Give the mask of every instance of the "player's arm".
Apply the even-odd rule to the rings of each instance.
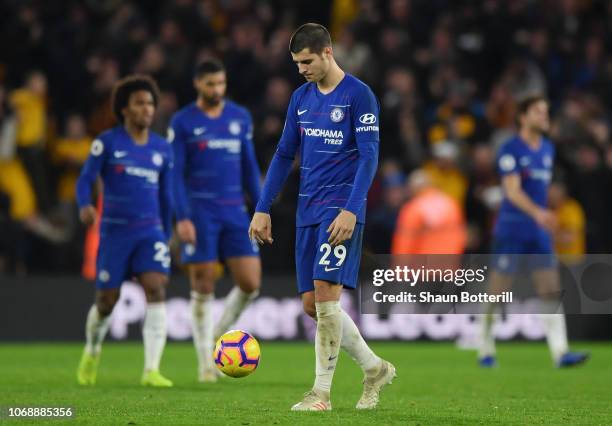
[[[516,157],[510,152],[505,151],[501,154],[498,161],[499,169],[502,176],[502,187],[505,195],[510,202],[535,220],[538,224],[546,229],[551,230],[554,226],[555,221],[554,216],[550,211],[541,207],[537,204],[523,191]]]
[[[298,149],[300,140],[297,121],[295,94],[291,99],[288,110],[284,128],[277,149],[269,166],[259,200],[256,206],[254,215],[249,228],[249,235],[251,239],[256,241],[261,244],[265,242],[272,244],[270,209],[273,201],[279,193],[289,174]]]
[[[330,233],[329,240],[330,244],[335,245],[339,244],[343,241],[351,238],[359,214],[365,207],[368,192],[377,170],[379,147],[379,104],[371,90],[365,89],[352,101],[353,105],[351,109],[351,122],[354,127],[355,137],[359,155],[357,171],[353,183],[353,188],[344,208],[330,225],[327,231]]]
[[[168,152],[168,156],[160,173],[159,188],[160,215],[165,235],[167,240],[170,240],[172,233],[172,219],[174,206],[173,197],[173,183],[172,185],[173,177],[173,151],[169,147]]]
[[[180,240],[187,243],[195,243],[196,237],[195,228],[191,220],[191,216],[185,183],[185,174],[186,152],[185,148],[186,140],[184,133],[175,116],[172,120],[168,133],[168,140],[172,145],[173,160],[172,177],[171,181],[173,192],[173,212],[177,222],[177,233]]]
[[[242,142],[241,159],[243,188],[245,188],[253,204],[259,201],[261,194],[261,188],[260,181],[261,173],[256,158],[253,140],[253,125],[251,117],[249,115],[248,122],[248,130]]]
[[[98,138],[93,141],[90,149],[90,153],[82,169],[76,184],[76,197],[79,210],[79,216],[81,221],[86,225],[91,225],[95,222],[97,214],[92,198],[93,194],[93,188],[104,164],[107,153],[107,149],[103,140]]]

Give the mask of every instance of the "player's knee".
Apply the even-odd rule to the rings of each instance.
[[[316,311],[316,307],[313,298],[312,301],[309,297],[309,299],[304,299],[303,302],[303,308],[304,312],[312,318],[316,320],[317,316]]]
[[[96,306],[100,315],[105,317],[111,314],[118,300],[119,296],[119,292],[103,292],[97,294],[96,301]]]
[[[212,293],[214,290],[215,281],[216,277],[216,271],[211,267],[202,267],[194,266],[191,270],[190,276],[191,280],[192,289],[200,293],[205,294]]]
[[[148,302],[160,302],[165,300],[165,288],[168,282],[168,278],[165,274],[157,273],[150,273],[141,275],[141,282],[145,291],[146,298]]]
[[[261,285],[261,280],[257,277],[243,277],[238,283],[241,290],[249,294],[259,292]]]

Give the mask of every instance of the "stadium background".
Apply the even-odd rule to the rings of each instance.
[[[380,168],[369,196],[365,247],[371,253],[388,253],[398,211],[406,201],[406,175],[422,167],[440,189],[463,207],[468,235],[467,252],[488,252],[491,227],[501,195],[494,162],[496,147],[513,131],[515,100],[531,92],[547,93],[551,101],[553,123],[551,137],[557,148],[556,179],[559,184],[554,210],[565,227],[557,237],[559,251],[579,262],[583,253],[611,253],[612,239],[612,197],[607,196],[612,179],[611,107],[612,99],[612,2],[601,0],[482,1],[418,0],[251,1],[247,0],[105,1],[28,1],[4,0],[0,4],[0,279],[2,323],[16,326],[2,328],[0,339],[79,339],[93,290],[80,276],[83,260],[85,234],[77,219],[73,185],[95,134],[115,124],[109,108],[110,89],[121,76],[134,72],[151,74],[163,89],[154,128],[163,135],[172,114],[195,96],[190,84],[194,63],[209,56],[221,57],[227,66],[230,98],[246,105],[254,115],[256,152],[262,170],[266,170],[281,131],[289,95],[302,82],[287,51],[289,36],[296,26],[309,20],[327,25],[332,32],[335,56],[341,66],[371,85],[382,106]],[[281,307],[294,310],[293,231],[298,176],[295,170],[273,211],[275,244],[263,250],[265,302],[262,313]],[[570,318],[570,334],[576,338],[612,337],[607,316]],[[290,338],[308,334],[306,323],[296,316],[296,333],[280,330],[263,338]],[[186,280],[175,271],[170,294],[180,300],[188,295]],[[400,321],[388,334],[364,333],[371,338],[408,338]],[[55,326],[40,326],[40,314],[52,312]],[[138,317],[134,318],[126,336],[138,336]],[[423,332],[412,337],[447,338],[456,336]],[[528,329],[510,336],[542,337]],[[265,317],[259,321],[281,325],[282,320]],[[26,301],[37,308],[23,310]],[[376,322],[371,330],[385,328]],[[174,318],[179,328],[184,318]]]

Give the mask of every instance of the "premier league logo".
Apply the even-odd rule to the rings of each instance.
[[[344,116],[345,115],[343,110],[340,108],[335,108],[331,111],[330,115],[330,119],[334,122],[337,123],[343,120]]]
[[[152,157],[152,161],[155,166],[161,166],[163,163],[163,159],[162,157],[158,152],[154,153]]]

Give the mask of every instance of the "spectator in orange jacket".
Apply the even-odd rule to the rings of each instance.
[[[456,200],[433,186],[425,172],[421,170],[416,170],[410,176],[408,182],[408,191],[411,198],[404,205],[399,212],[391,250],[392,254],[460,254],[464,252],[466,245],[466,225],[463,213],[459,204]]]

